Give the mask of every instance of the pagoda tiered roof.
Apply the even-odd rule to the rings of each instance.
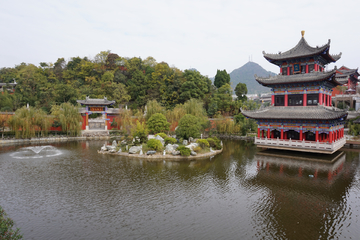
[[[287,107],[279,106],[275,106],[277,107],[272,106],[262,109],[250,111],[245,110],[241,109],[241,113],[245,116],[249,118],[256,119],[265,119],[288,120],[332,120],[347,117],[347,112],[336,108],[322,106],[321,104],[317,106],[285,106]]]
[[[320,47],[311,47],[307,42],[304,37],[302,37],[296,46],[289,50],[284,52],[280,52],[276,54],[265,53],[263,50],[263,54],[266,59],[272,63],[279,65],[281,65],[283,61],[294,59],[312,57],[317,55],[321,55],[328,63],[335,62],[341,58],[341,53],[334,55],[329,54],[330,42],[328,39],[328,43]]]
[[[341,68],[337,70],[337,72],[335,76],[336,81],[340,82],[341,84],[345,84],[347,83],[349,78],[352,77],[353,80],[360,81],[358,80],[359,72],[358,74],[358,69],[350,69],[343,66]]]
[[[323,81],[329,79],[329,82],[333,83],[335,85],[341,85],[334,77],[336,73],[336,69],[333,69],[335,70],[324,72],[320,72],[316,71],[309,73],[305,74],[285,75],[279,75],[271,76],[267,78],[255,76],[256,81],[260,83],[260,84],[264,86],[268,86],[278,84],[282,84],[301,83],[314,82]]]
[[[82,105],[92,105],[90,106],[99,105],[104,105],[102,106],[107,105],[105,106],[110,105],[111,105],[115,103],[115,101],[106,100],[108,99],[105,97],[102,99],[91,99],[88,97],[87,96],[85,100],[78,100],[76,101]]]

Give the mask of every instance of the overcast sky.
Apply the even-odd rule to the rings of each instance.
[[[63,56],[66,60],[76,56],[93,58],[98,52],[108,50],[123,57],[140,57],[144,59],[150,55],[159,62],[163,61],[182,70],[195,67],[201,74],[213,77],[218,69],[225,69],[229,72],[247,63],[252,55],[252,61],[258,63],[266,69],[278,73],[279,69],[265,60],[261,51],[269,53],[285,52],[297,44],[301,37],[301,30],[305,30],[305,38],[311,46],[323,45],[331,38],[330,54],[342,53],[342,58],[334,65],[355,68],[360,66],[359,44],[360,40],[359,17],[360,1],[356,0],[335,1],[331,0],[292,1],[276,0],[233,0],[226,1],[198,0],[158,0],[98,1],[86,0],[82,1],[64,0],[58,1],[0,0],[0,67],[13,67],[23,62],[37,65],[41,62],[54,62]]]

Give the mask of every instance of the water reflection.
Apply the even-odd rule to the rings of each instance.
[[[237,141],[224,141],[224,152],[212,158],[195,161],[182,161],[178,162],[164,161],[154,162],[117,156],[99,154],[95,151],[103,145],[104,141],[55,143],[51,146],[63,154],[49,158],[24,159],[10,157],[13,153],[21,151],[24,146],[0,148],[0,204],[10,215],[21,229],[26,239],[237,239],[309,239],[356,238],[359,229],[357,223],[360,215],[359,152],[338,153],[330,159],[319,159],[318,154],[309,162],[309,156],[283,152],[260,152],[252,143]]]
[[[282,151],[272,151],[266,150],[256,154],[254,158],[257,165],[257,175],[248,180],[253,186],[256,185],[267,188],[268,193],[267,198],[255,201],[252,206],[255,213],[252,218],[257,229],[257,236],[264,236],[272,238],[289,239],[327,239],[344,237],[344,225],[348,227],[353,223],[348,219],[351,219],[351,210],[347,202],[347,194],[354,180],[355,170],[352,163],[346,161],[346,154],[343,152],[338,152],[332,155],[321,155],[302,153],[297,153]]]

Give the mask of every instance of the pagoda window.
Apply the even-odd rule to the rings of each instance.
[[[296,94],[292,95],[288,95],[288,106],[302,106],[303,104],[303,94]]]
[[[306,65],[301,65],[301,73],[306,73]]]
[[[293,75],[293,70],[292,66],[289,66],[289,75]]]
[[[275,106],[284,106],[284,95],[275,95]]]
[[[282,75],[287,75],[287,67],[283,67],[282,70]]]
[[[318,105],[319,98],[319,94],[307,94],[307,104],[308,106],[313,105]]]
[[[314,133],[310,131],[309,131],[305,133],[305,140],[311,141],[315,141],[316,137]]]
[[[298,132],[293,130],[289,130],[287,133],[287,139],[298,140],[300,140],[299,136],[300,138],[300,136]]]
[[[310,64],[308,68],[309,68],[309,73],[313,71],[314,71],[314,64]]]

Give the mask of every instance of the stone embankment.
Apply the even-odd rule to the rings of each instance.
[[[110,139],[120,137],[118,136],[112,136],[107,133],[103,132],[97,132],[89,133],[91,132],[87,132],[85,133],[84,133],[80,136],[75,137],[59,136],[54,136],[37,138],[21,139],[1,139],[0,137],[0,146],[7,145],[22,144],[45,143],[64,142],[69,141],[90,140],[108,140]]]
[[[126,152],[118,152],[112,153],[108,151],[106,151],[98,150],[98,153],[103,154],[107,154],[117,156],[123,156],[131,158],[135,158],[144,160],[149,161],[160,161],[165,160],[176,161],[193,160],[207,158],[214,156],[222,152],[224,150],[222,149],[220,150],[213,150],[213,152],[203,153],[205,154],[199,154],[195,156],[186,156],[174,155],[176,156],[169,154],[164,155],[160,153],[158,153],[153,155],[149,155],[143,154],[142,155],[138,154],[130,154]]]

